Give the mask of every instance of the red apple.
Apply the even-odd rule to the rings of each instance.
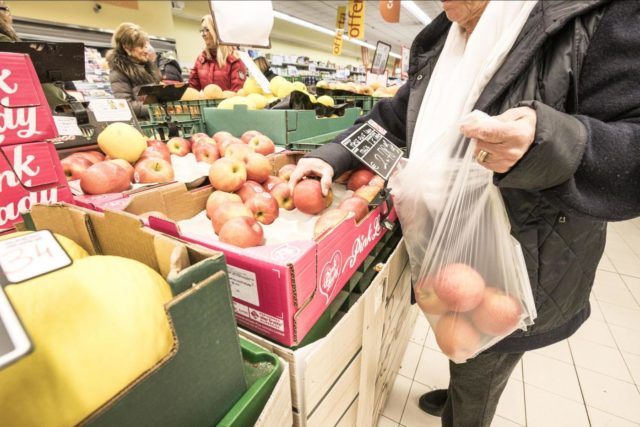
[[[216,144],[219,144],[221,141],[234,138],[234,137],[231,133],[224,131],[220,131],[215,133],[212,137],[215,141]]]
[[[279,205],[275,199],[275,198],[266,192],[256,194],[244,203],[253,213],[255,219],[259,222],[266,225],[273,223],[279,215]]]
[[[154,147],[161,151],[165,151],[167,154],[171,154],[170,153],[167,147],[166,143],[163,142],[158,140],[154,140],[148,139],[147,142],[147,146],[150,147]]]
[[[496,288],[491,287],[487,287],[484,292],[484,296],[481,302],[471,313],[471,319],[475,326],[483,333],[496,336],[505,336],[516,330],[520,322],[521,312],[521,306],[518,300],[511,296]]]
[[[304,179],[296,184],[293,193],[293,199],[295,207],[302,212],[314,215],[319,213],[330,205],[333,198],[331,189],[325,198],[322,194],[320,181],[313,179]]]
[[[201,141],[202,142],[197,143],[195,148],[193,152],[195,156],[196,161],[209,163],[211,164],[220,158],[218,151],[215,145],[211,145]]]
[[[225,202],[218,206],[211,216],[212,225],[217,235],[220,231],[225,222],[232,218],[240,216],[249,217],[253,219],[253,214],[251,210],[241,202]]]
[[[60,161],[67,181],[75,180],[80,178],[82,174],[93,164],[91,161],[84,157],[78,156],[69,156]]]
[[[381,190],[385,188],[385,182],[383,178],[377,175],[375,175],[368,184],[369,186],[373,186],[377,187]]]
[[[352,173],[347,182],[347,189],[350,190],[355,191],[361,187],[368,184],[374,177],[376,175],[368,169],[363,168],[357,170]]]
[[[98,162],[87,168],[81,176],[80,181],[81,190],[86,194],[101,194],[119,192],[124,191],[129,189],[131,185],[127,171],[123,168],[112,162]]]
[[[224,140],[223,140],[219,143],[215,143],[217,148],[222,157],[224,152],[225,153],[227,148],[231,145],[234,144],[242,144],[242,142],[239,138],[232,137],[232,138]]]
[[[150,157],[138,161],[135,166],[134,181],[138,183],[164,183],[174,181],[174,173],[172,165],[163,159]]]
[[[240,160],[246,163],[248,159],[249,154],[253,153],[253,148],[245,144],[239,143],[232,143],[227,146],[224,152],[224,157]]]
[[[280,208],[287,210],[293,210],[294,208],[293,198],[291,194],[290,188],[288,184],[283,182],[273,187],[270,193],[274,198],[277,202]]]
[[[355,217],[355,221],[358,222],[368,215],[368,202],[364,199],[358,196],[353,196],[343,200],[339,205],[338,208],[346,211],[353,212]]]
[[[73,153],[71,156],[77,156],[86,158],[94,164],[105,160],[105,158],[104,154],[94,150],[90,151],[86,151]]]
[[[244,132],[240,138],[241,139],[243,143],[248,144],[251,139],[256,136],[262,135],[262,133],[258,131],[254,130],[251,130]]]
[[[433,279],[433,287],[437,295],[447,306],[450,310],[458,312],[466,312],[471,310],[478,306],[482,300],[484,293],[485,283],[482,277],[476,270],[465,264],[459,263],[454,263],[446,266],[440,269]]]
[[[441,316],[434,329],[436,341],[443,353],[455,361],[460,362],[465,361],[474,355],[479,350],[480,340],[480,335],[473,325],[460,314],[452,313]]]
[[[159,158],[171,163],[170,153],[166,146],[163,148],[153,145],[155,146],[148,146],[142,154],[140,159],[151,158]]]
[[[428,279],[420,282],[416,285],[414,289],[416,302],[423,312],[428,314],[439,315],[445,314],[448,310],[448,307],[438,297],[433,288],[433,281]]]
[[[354,192],[354,196],[358,196],[364,199],[368,202],[371,203],[378,193],[379,193],[380,189],[377,187],[369,185],[364,185],[359,188]]]
[[[278,172],[278,176],[286,182],[288,182],[290,178],[292,172],[295,170],[296,166],[295,164],[287,164],[283,166],[282,166]]]
[[[216,190],[209,196],[206,202],[206,207],[207,217],[211,218],[213,213],[218,207],[224,203],[229,202],[237,202],[242,203],[242,199],[237,194]]]
[[[130,163],[123,159],[114,159],[108,161],[115,163],[123,168],[128,172],[130,179],[131,182],[135,181],[134,180],[134,175],[135,171],[133,166]]]
[[[350,212],[339,209],[332,209],[325,212],[319,216],[314,226],[313,237],[315,240],[328,230],[333,228],[339,224],[347,218],[350,214]]]
[[[256,182],[261,183],[265,182],[269,178],[271,170],[271,164],[269,160],[264,155],[257,153],[249,153],[246,157],[245,161],[247,170],[247,178]]]
[[[166,144],[169,151],[172,154],[182,157],[189,153],[191,150],[191,145],[190,141],[184,138],[180,137],[173,137]]]
[[[233,192],[239,189],[246,180],[247,176],[246,169],[244,162],[228,158],[221,158],[212,163],[209,173],[210,182],[215,189],[229,192]]]
[[[205,138],[210,139],[212,139],[205,133],[196,133],[192,135],[191,136],[190,140],[191,144],[193,144],[199,142],[200,140]],[[213,142],[214,144],[216,143],[214,142]]]
[[[264,189],[258,182],[248,180],[244,183],[239,190],[235,193],[241,198],[242,202],[246,202],[247,201],[258,193],[262,193],[266,191]]]
[[[248,141],[248,145],[254,148],[255,152],[266,156],[275,152],[275,145],[271,139],[264,135],[257,135],[252,138]]]
[[[277,185],[281,183],[282,183],[286,182],[280,178],[276,176],[270,175],[262,184],[263,188],[268,192],[272,192],[270,191]]]
[[[219,236],[220,241],[226,243],[234,245],[243,248],[253,247],[262,245],[264,242],[264,235],[261,225],[253,218],[241,217],[237,217],[229,220],[223,225],[220,231]]]

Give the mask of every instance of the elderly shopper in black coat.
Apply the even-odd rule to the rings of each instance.
[[[589,297],[597,266],[604,250],[607,221],[625,220],[640,215],[640,90],[637,61],[640,56],[640,1],[540,1],[531,5],[511,46],[477,95],[472,107],[500,119],[461,127],[460,133],[477,140],[477,161],[491,171],[505,203],[513,235],[522,246],[538,314],[535,324],[526,331],[519,330],[464,364],[450,363],[450,381],[448,390],[435,390],[421,397],[419,406],[432,414],[441,415],[443,426],[489,426],[509,376],[525,351],[549,345],[571,336],[590,315]],[[419,113],[434,92],[426,90],[439,65],[449,32],[461,30],[471,46],[476,27],[494,3],[511,4],[524,2],[490,2],[486,1],[443,1],[444,11],[416,37],[411,48],[409,79],[392,99],[378,101],[370,114],[359,119],[357,123],[372,119],[388,131],[387,136],[409,152],[423,141],[413,135],[420,121]],[[331,180],[359,164],[340,143],[326,144],[301,160],[291,178],[291,185],[306,175],[321,175],[324,190],[328,190]],[[352,132],[355,127],[336,139],[337,143]]]
[[[125,99],[129,101],[138,119],[149,119],[148,108],[136,98],[141,85],[161,82],[161,77],[155,62],[149,61],[148,52],[149,37],[138,25],[130,23],[122,23],[117,28],[112,38],[112,49],[107,54],[107,58],[110,68],[110,80],[112,91],[115,97]]]

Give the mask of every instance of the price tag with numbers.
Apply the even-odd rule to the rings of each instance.
[[[73,262],[51,232],[47,230],[40,231],[0,241],[0,269],[3,273],[0,277],[1,285],[5,286],[8,284],[19,283],[68,266]]]
[[[369,120],[340,142],[345,147],[357,158],[374,172],[386,180],[389,178],[392,172],[403,155],[402,150],[385,137],[386,131],[373,120]]]

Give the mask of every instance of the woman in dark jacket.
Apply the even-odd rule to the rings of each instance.
[[[122,23],[117,28],[112,38],[112,45],[113,49],[108,52],[106,57],[110,67],[110,81],[113,94],[116,98],[121,98],[129,101],[138,119],[149,119],[148,108],[141,101],[137,100],[137,95],[141,85],[161,82],[160,74],[154,62],[149,61],[147,46],[149,42],[148,35],[138,25],[130,23]]]
[[[190,73],[188,85],[200,91],[210,84],[217,84],[222,90],[237,91],[243,87],[246,76],[246,68],[240,59],[235,55],[233,47],[219,45],[215,33],[213,19],[210,15],[205,15],[201,21],[201,28],[200,32],[205,43],[205,49],[198,57]]]
[[[0,0],[0,42],[14,42],[19,41],[19,38],[12,26],[12,17],[9,6],[6,5],[4,1]]]
[[[511,225],[511,233],[522,246],[537,310],[536,323],[526,331],[518,330],[486,351],[462,364],[449,363],[450,379],[448,390],[436,390],[421,396],[420,407],[431,414],[441,415],[443,426],[489,426],[508,379],[524,352],[556,343],[572,335],[590,315],[589,298],[597,266],[604,250],[607,222],[629,219],[640,215],[640,88],[637,78],[637,59],[640,55],[640,2],[599,0],[536,2],[498,68],[489,77],[471,106],[499,119],[461,127],[461,134],[477,140],[476,159],[481,165],[494,172],[494,182],[501,191]],[[476,25],[493,3],[465,1],[443,2],[444,13],[440,15],[416,37],[412,46],[408,81],[393,98],[379,101],[370,114],[358,120],[358,125],[371,119],[388,131],[386,137],[409,151],[425,141],[414,138],[414,131],[422,119],[418,112],[434,93],[427,90],[452,31],[463,31],[471,47]],[[290,180],[291,185],[307,174],[320,175],[325,192],[334,177],[359,164],[340,143],[324,145],[300,161]],[[355,126],[336,139],[337,143],[354,131]],[[505,5],[517,2],[495,2]]]

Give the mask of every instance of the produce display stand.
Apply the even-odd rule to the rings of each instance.
[[[186,138],[190,138],[193,134],[206,131],[203,124],[200,120],[187,120],[183,121],[154,123],[149,121],[143,121],[139,122],[139,126],[142,133],[148,138],[165,142],[174,136],[180,136]]]
[[[318,118],[314,110],[249,110],[243,105],[237,105],[232,109],[204,108],[204,121],[207,132],[211,135],[219,131],[226,131],[238,136],[249,130],[256,130],[271,138],[276,145],[295,151],[309,151],[323,144],[330,142],[353,124],[360,115],[360,108],[347,108],[342,117],[328,118]]]
[[[205,107],[216,107],[222,100],[205,99],[201,100],[192,100],[184,101],[180,100],[161,103],[154,103],[148,105],[151,123],[162,123],[168,121],[176,121],[180,122],[197,120],[203,122],[203,111]]]

